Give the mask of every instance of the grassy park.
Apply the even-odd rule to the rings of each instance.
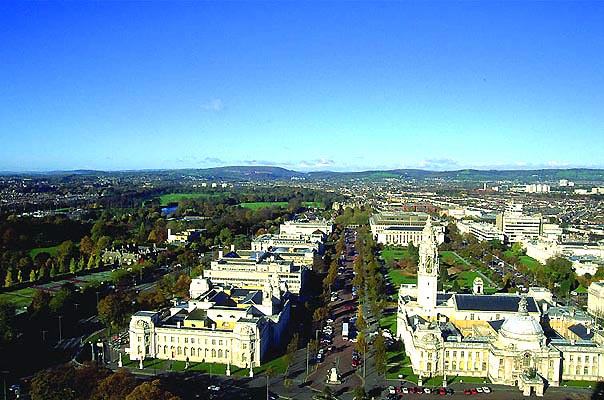
[[[57,246],[45,247],[35,248],[31,250],[30,251],[30,257],[33,259],[39,254],[43,252],[47,252],[48,253],[53,257],[56,255],[59,245],[55,245]]]
[[[262,208],[285,208],[288,206],[288,202],[248,202],[246,203],[241,203],[240,206],[244,208],[255,210]],[[310,208],[316,208],[320,207],[320,202],[302,202],[302,206]]]
[[[189,199],[201,198],[218,197],[228,195],[228,192],[218,192],[214,193],[175,193],[165,194],[160,196],[160,205],[167,205],[171,203],[178,203],[182,199],[188,198]]]

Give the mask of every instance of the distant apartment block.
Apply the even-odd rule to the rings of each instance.
[[[497,215],[496,220],[497,228],[502,231],[510,243],[520,242],[532,239],[537,239],[541,232],[541,223],[542,219],[540,214],[531,216],[523,214],[522,210],[523,210],[522,204],[512,204],[506,208],[504,212]]]
[[[456,224],[461,233],[468,233],[475,237],[477,240],[482,241],[498,240],[505,243],[505,236],[503,232],[493,224],[479,222],[461,221]]]
[[[422,239],[422,232],[427,221],[431,217],[427,214],[422,212],[401,212],[383,211],[372,216],[369,221],[373,237],[379,243],[389,245],[406,246],[411,242],[417,245]],[[444,242],[444,226],[440,225],[432,225],[437,244]]]

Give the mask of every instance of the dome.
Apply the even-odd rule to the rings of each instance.
[[[526,297],[522,296],[519,305],[518,313],[506,319],[501,326],[499,330],[500,339],[505,343],[512,346],[517,349],[521,350],[532,349],[538,349],[544,338],[544,333],[539,321],[532,316],[528,314]]]
[[[533,316],[527,315],[515,315],[508,318],[503,322],[499,332],[508,337],[523,338],[533,336],[539,336],[543,335],[543,330],[540,324]]]

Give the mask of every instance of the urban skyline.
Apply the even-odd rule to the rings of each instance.
[[[3,90],[0,94],[1,171],[33,171],[86,169],[111,170],[203,168],[228,165],[271,165],[299,171],[351,171],[411,168],[433,170],[604,167],[599,153],[604,146],[603,96],[604,4],[595,2],[480,3],[476,2],[310,3],[133,3],[5,2],[0,5],[0,18],[4,31],[0,49]]]

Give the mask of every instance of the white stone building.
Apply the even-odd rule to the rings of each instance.
[[[214,284],[227,284],[242,287],[252,286],[253,287],[262,286],[267,280],[274,279],[287,283],[289,291],[294,294],[299,294],[305,282],[306,274],[310,267],[306,265],[297,265],[291,260],[285,260],[276,254],[260,251],[253,252],[242,256],[233,249],[225,255],[220,250],[218,259],[211,262],[210,268],[203,271],[203,278],[209,278]],[[192,287],[198,284],[200,278],[192,280]]]
[[[487,378],[493,383],[516,386],[526,395],[533,393],[542,396],[545,386],[559,386],[562,380],[584,380],[595,381],[604,379],[604,348],[592,331],[593,320],[584,313],[566,310],[551,304],[551,294],[542,288],[530,291],[534,298],[512,294],[483,295],[481,279],[475,282],[473,294],[460,294],[436,292],[434,288],[439,275],[435,240],[427,222],[420,248],[420,264],[418,268],[418,283],[414,296],[408,285],[402,286],[399,295],[397,317],[397,335],[404,343],[405,351],[410,358],[414,373],[421,377],[458,375]]]
[[[282,345],[282,339],[290,317],[290,303],[287,293],[287,285],[274,280],[265,282],[264,287],[243,289],[230,286],[214,286],[208,279],[191,289],[191,300],[178,304],[171,308],[159,311],[140,311],[133,315],[129,326],[130,346],[126,351],[132,360],[142,360],[149,358],[195,362],[205,362],[226,364],[228,372],[233,365],[242,368],[251,368],[261,365],[269,349]]]
[[[386,245],[407,246],[411,241],[415,244],[419,243],[422,239],[422,232],[426,223],[431,218],[428,214],[421,212],[406,212],[385,211],[372,215],[369,220],[372,234],[376,242]],[[432,226],[437,244],[444,242],[444,226],[440,225]]]

